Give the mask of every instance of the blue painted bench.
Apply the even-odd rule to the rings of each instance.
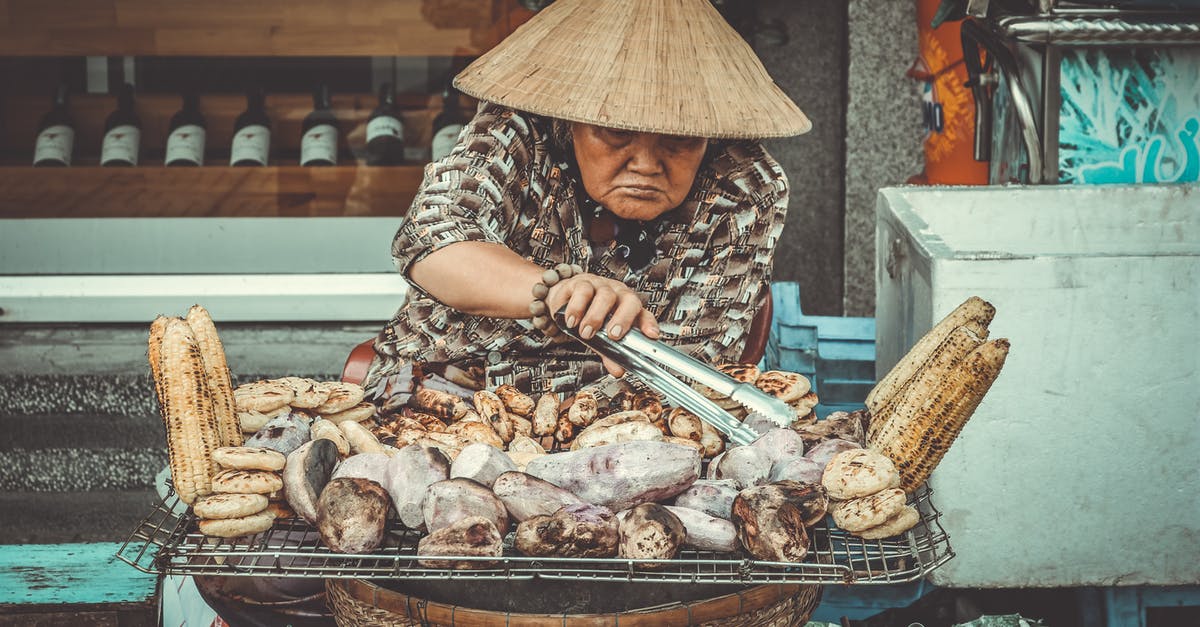
[[[152,626],[157,624],[157,577],[143,573],[114,557],[121,543],[83,543],[78,544],[22,545],[0,545],[0,626],[19,625],[87,625]]]
[[[1176,625],[1197,625],[1196,618],[1200,613],[1200,585],[1192,586],[1154,586],[1083,588],[1078,590],[1079,604],[1083,624],[1110,627],[1172,627]],[[1157,620],[1150,620],[1154,611],[1164,611],[1170,608],[1181,609],[1187,608],[1190,619],[1183,616],[1164,616]]]

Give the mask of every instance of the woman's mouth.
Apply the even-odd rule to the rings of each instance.
[[[621,192],[628,196],[638,199],[649,200],[653,199],[659,196],[662,192],[658,188],[647,186],[620,186]]]

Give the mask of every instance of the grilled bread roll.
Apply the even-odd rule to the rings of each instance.
[[[828,491],[831,498],[845,500],[875,494],[885,489],[899,486],[900,476],[891,460],[881,454],[865,449],[851,449],[835,455],[826,467],[822,477],[822,484]]]

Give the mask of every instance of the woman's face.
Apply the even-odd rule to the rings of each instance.
[[[707,146],[707,139],[627,131],[580,123],[571,123],[575,154],[585,189],[590,196],[604,207],[618,216],[627,219],[650,220],[678,206],[686,197],[692,186]]]

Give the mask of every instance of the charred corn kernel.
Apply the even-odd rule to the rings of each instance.
[[[244,441],[235,405],[230,373],[222,343],[209,313],[205,308],[199,305],[194,305],[189,309],[186,320],[200,349],[205,371],[206,378],[213,401],[213,409],[216,419],[220,446],[241,446]]]
[[[161,369],[160,380],[168,448],[173,484],[181,500],[189,505],[197,498],[211,493],[211,479],[218,471],[211,455],[218,441],[212,402],[200,350],[187,323],[180,319],[172,319],[167,322],[161,345]]]
[[[919,371],[949,334],[958,327],[971,323],[971,329],[982,339],[987,339],[987,326],[995,314],[995,308],[989,303],[976,296],[972,296],[944,318],[930,331],[917,342],[908,352],[877,384],[869,393],[865,403],[869,410],[874,414],[881,410]]]
[[[868,447],[886,456],[895,463],[901,479],[900,488],[909,493],[925,482],[980,403],[1001,371],[1010,347],[1009,340],[1001,338],[984,343],[973,350],[944,377],[930,385],[921,398],[921,404],[902,425],[883,434]]]
[[[901,437],[930,393],[954,372],[954,367],[983,342],[966,325],[952,330],[934,350],[915,376],[893,397],[872,414],[867,430],[867,442],[871,443],[890,438]]]
[[[160,314],[150,325],[147,356],[160,409],[160,415],[165,425],[166,417],[164,412],[166,404],[163,397],[164,385],[162,381],[161,364],[161,348],[163,337],[169,318]]]

